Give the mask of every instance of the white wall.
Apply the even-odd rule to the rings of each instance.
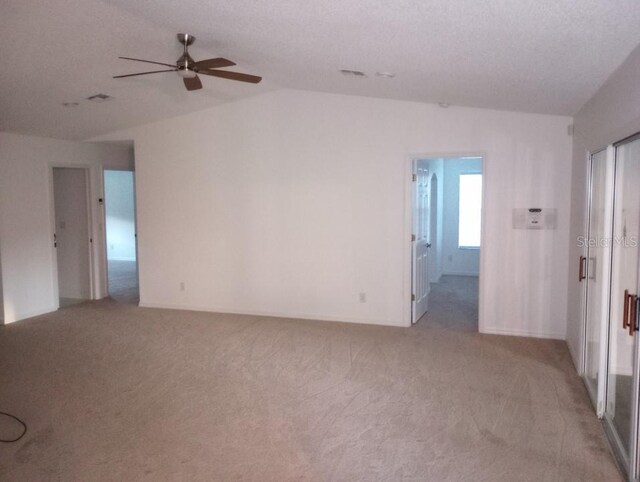
[[[481,328],[488,332],[564,337],[566,320],[567,252],[571,140],[567,133],[570,118],[454,107],[444,110],[435,105],[300,91],[282,90],[219,106],[215,108],[105,136],[100,139],[131,139],[135,141],[141,305],[294,316],[408,326],[410,322],[410,160],[422,154],[486,153],[485,176],[487,194],[484,260],[487,267],[480,286],[487,302],[481,305]],[[534,233],[511,230],[511,208],[534,205],[558,207],[559,230]],[[367,292],[367,303],[359,303],[358,293]]]
[[[461,174],[470,173],[482,173],[482,159],[444,159],[444,184],[443,217],[443,246],[442,253],[443,273],[455,275],[478,275],[480,267],[480,249],[462,249],[458,247],[459,207],[459,178]]]
[[[583,348],[581,344],[583,325],[582,315],[583,297],[582,284],[577,282],[578,274],[578,259],[584,252],[577,244],[578,237],[586,234],[587,163],[589,152],[594,152],[608,145],[640,131],[640,47],[635,49],[621,66],[575,116],[574,124],[571,194],[571,224],[569,246],[569,269],[567,323],[567,341],[576,366],[580,368]]]
[[[87,187],[86,170],[77,168],[53,168],[53,180],[55,215],[56,250],[58,279],[58,294],[60,298],[83,299],[91,298],[90,259],[90,230],[87,205]]]
[[[136,257],[135,222],[134,181],[134,174],[130,171],[120,171],[106,170],[104,174],[107,251],[108,260],[121,260],[134,261]]]
[[[4,301],[5,324],[56,309],[58,301],[55,295],[56,277],[52,246],[53,224],[53,194],[51,190],[51,166],[91,166],[90,185],[93,194],[92,213],[95,222],[92,228],[94,251],[94,266],[96,293],[98,297],[106,295],[106,275],[103,238],[102,207],[98,205],[97,199],[102,196],[102,165],[115,168],[129,166],[131,162],[131,150],[129,146],[110,144],[104,145],[63,141],[4,133],[0,133],[0,253]]]

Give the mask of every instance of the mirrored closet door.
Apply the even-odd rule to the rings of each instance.
[[[590,161],[589,204],[587,230],[583,254],[580,258],[579,280],[584,283],[585,302],[584,307],[584,380],[599,417],[604,419],[606,431],[618,460],[629,480],[637,480],[640,473],[639,461],[640,363],[639,349],[640,337],[640,251],[640,134],[592,155]]]
[[[606,369],[607,322],[609,314],[610,249],[613,209],[613,149],[605,149],[591,156],[590,191],[587,240],[585,240],[586,256],[581,257],[579,273],[580,281],[585,282],[586,303],[585,308],[585,364],[584,377],[588,391],[599,417],[603,416],[604,404],[598,401],[603,400],[606,381],[602,375]]]
[[[611,436],[615,451],[632,479],[638,476],[638,404],[639,400],[638,379],[638,332],[639,254],[638,241],[640,234],[640,136],[618,144],[615,148],[615,188],[612,251],[611,301],[609,323],[609,345],[608,354],[605,422]]]

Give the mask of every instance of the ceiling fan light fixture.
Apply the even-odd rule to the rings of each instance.
[[[180,77],[185,78],[192,78],[196,77],[197,73],[194,71],[187,69],[179,69],[177,72]]]

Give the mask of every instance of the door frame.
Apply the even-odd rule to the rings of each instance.
[[[89,240],[88,246],[89,264],[89,299],[94,300],[98,298],[97,290],[94,249],[95,245],[94,241],[95,237],[94,232],[94,219],[91,200],[93,196],[91,179],[91,175],[95,166],[90,163],[50,162],[48,166],[49,206],[49,216],[51,237],[50,242],[52,257],[52,290],[54,298],[54,305],[56,310],[60,308],[57,247],[55,246],[54,235],[57,231],[56,221],[54,181],[54,169],[79,169],[84,171],[85,179],[86,197],[87,221]]]
[[[450,152],[420,153],[410,154],[405,162],[405,197],[404,230],[403,257],[405,261],[404,268],[404,284],[403,289],[404,305],[403,326],[412,327],[412,283],[413,273],[412,244],[411,237],[413,229],[413,191],[414,187],[412,178],[414,161],[429,159],[452,159],[464,157],[475,157],[481,159],[483,180],[482,189],[482,209],[480,263],[478,313],[478,332],[483,333],[485,324],[484,313],[485,299],[484,288],[485,284],[484,279],[486,275],[486,249],[484,249],[487,229],[487,188],[489,184],[487,180],[489,171],[487,154],[482,151],[467,151],[459,152],[454,151]],[[440,185],[439,190],[444,189]]]
[[[439,208],[438,199],[439,192],[442,187],[440,187],[444,180],[437,176],[436,172],[431,172],[429,178],[429,185],[430,207],[429,220],[435,219],[435,223],[430,223],[429,230],[430,228],[429,237],[431,245],[431,249],[437,250],[440,246],[437,237],[437,213]],[[430,274],[434,272],[434,268],[433,264],[430,264]],[[436,192],[434,197],[434,179],[435,181]],[[437,263],[435,263],[435,271],[438,268]],[[431,292],[431,288],[429,285],[429,293]]]

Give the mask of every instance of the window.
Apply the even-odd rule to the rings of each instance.
[[[459,177],[459,208],[458,243],[458,248],[479,248],[481,235],[481,216],[482,194],[482,174],[461,174]]]

